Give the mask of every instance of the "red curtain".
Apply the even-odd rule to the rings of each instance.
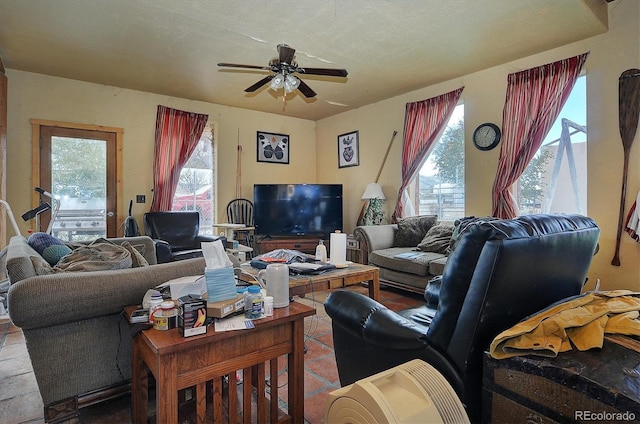
[[[517,204],[510,191],[511,187],[522,174],[542,143],[559,114],[575,83],[588,56],[588,52],[581,55],[508,75],[508,84],[503,116],[503,133],[498,166],[492,192],[493,216],[501,218],[515,218],[519,213]]]
[[[157,111],[154,154],[154,179],[153,196],[150,211],[170,211],[180,175],[182,169],[197,146],[208,120],[208,115],[182,111],[159,105]]]
[[[405,215],[405,202],[410,202],[406,188],[419,168],[446,125],[459,99],[464,87],[462,87],[448,93],[430,99],[406,104],[402,158],[402,180],[395,209],[392,216],[392,221],[395,222]]]

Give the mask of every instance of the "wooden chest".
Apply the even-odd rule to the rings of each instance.
[[[516,357],[497,361],[486,354],[484,366],[482,410],[483,421],[494,423],[530,423],[535,424],[577,422],[640,422],[640,341],[634,338],[619,336],[607,336],[603,348],[583,352],[573,351],[562,353],[555,358],[545,358],[536,356]]]

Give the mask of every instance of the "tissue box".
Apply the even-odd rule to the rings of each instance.
[[[239,294],[235,298],[228,300],[216,302],[207,302],[207,315],[211,317],[219,318],[223,318],[237,312],[244,310],[244,296]]]
[[[164,287],[168,285],[170,289],[171,299],[176,301],[182,297],[192,294],[197,295],[203,295],[208,292],[205,279],[201,274],[197,276],[187,276],[174,279],[160,285],[158,288]]]
[[[178,325],[183,336],[185,337],[197,335],[206,333],[207,329],[205,324],[206,318],[206,309],[207,301],[201,296],[191,294],[190,295],[184,296],[178,299],[179,312],[178,319]]]
[[[205,268],[205,278],[209,302],[217,302],[235,299],[236,295],[236,282],[233,267],[225,267],[213,269]]]

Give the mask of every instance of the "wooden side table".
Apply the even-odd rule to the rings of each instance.
[[[356,263],[363,263],[361,258],[360,251],[360,242],[356,239],[354,235],[350,234],[347,237],[347,243],[346,248],[347,260]]]
[[[304,422],[304,318],[315,314],[315,309],[293,301],[288,307],[274,309],[274,315],[255,321],[255,329],[216,332],[210,325],[207,334],[184,338],[177,328],[165,331],[151,329],[143,331],[134,339],[132,361],[132,419],[134,423],[148,423],[148,369],[156,379],[156,423],[178,423],[178,390],[195,386],[197,422],[204,423],[206,414],[206,383],[213,380],[213,423],[222,422],[225,415],[222,410],[223,377],[230,376],[227,417],[237,417],[239,404],[235,376],[237,370],[243,370],[244,383],[242,396],[243,422],[252,422],[252,395],[256,395],[256,414],[258,422],[267,422],[267,412],[265,390],[266,361],[271,376],[278,376],[278,357],[284,355],[288,356],[288,408],[289,422]],[[279,412],[277,390],[270,396],[270,422],[279,422]],[[256,385],[256,390],[253,394],[252,380]]]

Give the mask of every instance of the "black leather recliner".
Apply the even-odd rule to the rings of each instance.
[[[152,238],[156,247],[156,254],[158,263],[162,263],[198,257],[202,257],[201,243],[221,240],[225,247],[227,238],[220,236],[199,235],[199,227],[200,217],[199,212],[193,212],[149,212],[144,214],[143,219],[145,234]]]
[[[325,310],[332,319],[333,340],[340,381],[343,386],[414,359],[419,358],[433,365],[451,384],[464,404],[472,422],[480,420],[483,355],[496,335],[530,315],[564,298],[580,293],[586,281],[586,275],[598,242],[599,229],[592,219],[577,215],[529,215],[510,220],[485,221],[469,225],[461,234],[447,262],[437,290],[437,282],[430,283],[424,295],[430,303],[396,313],[364,295],[349,291],[333,291],[325,302]],[[434,292],[439,299],[433,301]]]

